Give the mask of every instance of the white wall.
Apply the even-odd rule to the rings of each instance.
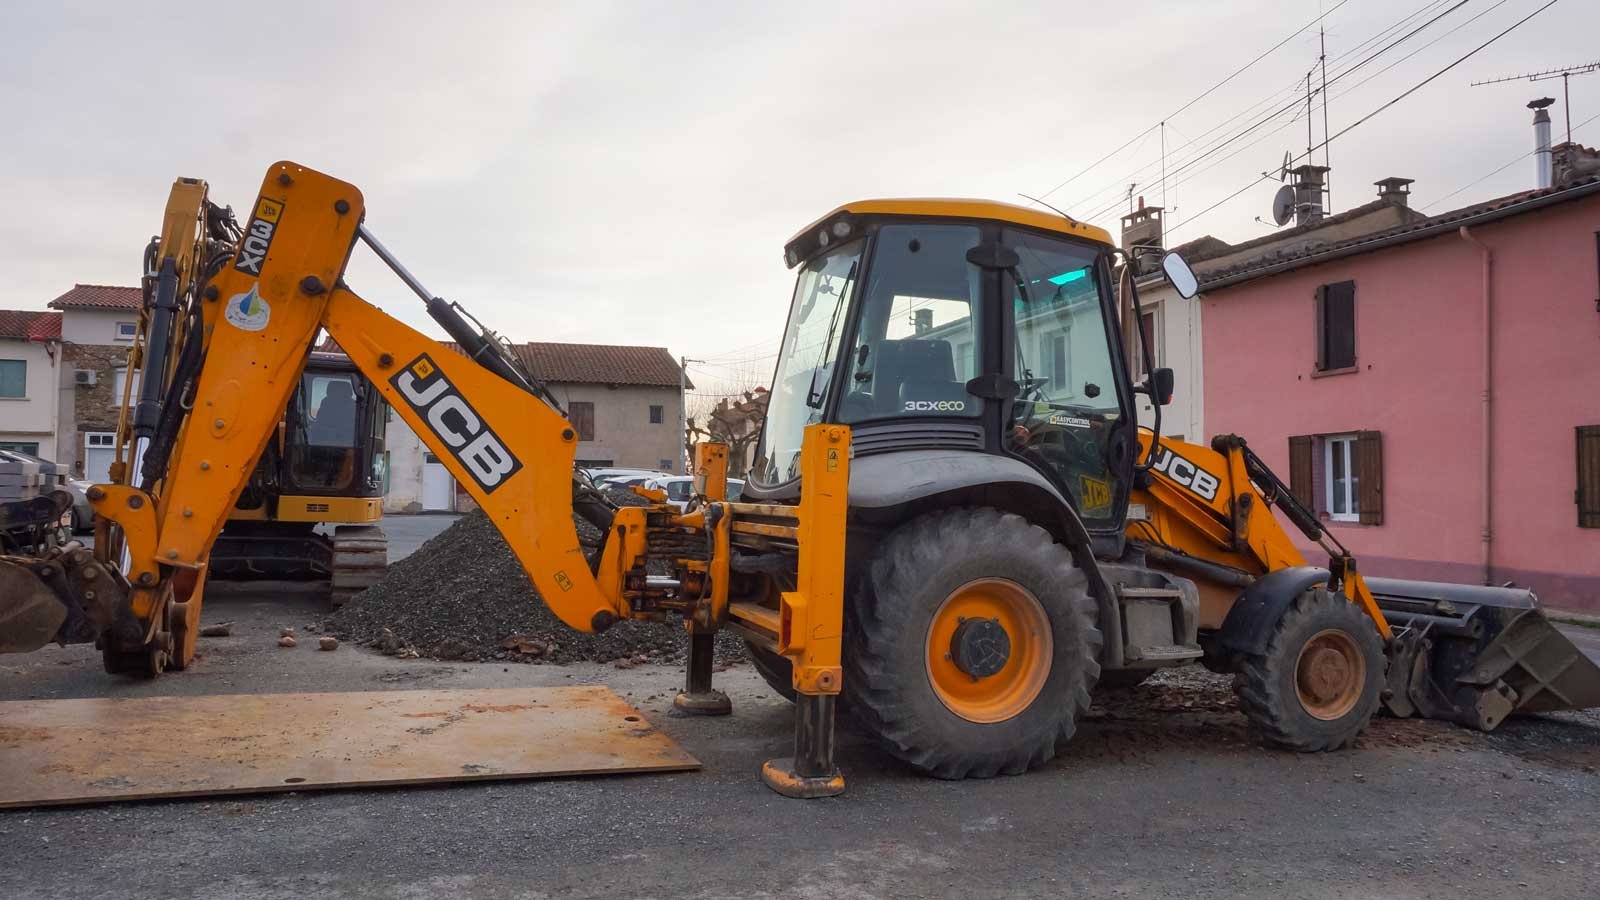
[[[384,500],[384,512],[389,513],[419,512],[422,508],[422,470],[426,449],[420,440],[399,415],[390,410],[385,432],[385,446],[389,462],[389,478]]]
[[[63,312],[62,339],[69,343],[123,346],[131,346],[133,340],[118,338],[118,323],[137,323],[138,311],[131,310],[67,309]]]
[[[25,398],[0,398],[0,441],[35,442],[39,443],[39,455],[46,459],[54,460],[56,453],[57,416],[60,394],[59,356],[61,347],[57,344],[17,340],[0,340],[0,359],[21,360],[26,364]]]
[[[1180,436],[1189,443],[1206,444],[1211,436],[1205,432],[1203,418],[1203,371],[1201,349],[1201,320],[1199,299],[1185,300],[1163,279],[1149,284],[1140,284],[1140,306],[1147,312],[1155,310],[1155,344],[1158,349],[1156,365],[1173,369],[1175,378],[1173,402],[1162,409],[1162,434],[1169,436]],[[1148,427],[1153,424],[1153,408],[1148,397],[1137,395],[1140,424]]]

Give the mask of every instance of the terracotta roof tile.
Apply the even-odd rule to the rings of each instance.
[[[678,363],[666,348],[659,347],[532,342],[512,345],[517,356],[531,375],[542,382],[662,386],[678,387],[679,383]],[[331,338],[325,337],[318,350],[339,352],[340,348]],[[693,389],[693,383],[686,381],[686,387]]]
[[[514,345],[517,354],[534,378],[547,382],[644,385],[677,387],[680,378],[678,364],[666,348],[641,346],[552,343],[524,343]]]
[[[0,310],[0,338],[34,341],[60,340],[62,315],[58,312],[19,310]]]
[[[1492,220],[1539,209],[1546,203],[1570,199],[1575,200],[1600,192],[1600,175],[1542,189],[1519,192],[1420,219],[1406,224],[1337,242],[1314,244],[1289,253],[1246,260],[1223,269],[1204,272],[1200,278],[1203,291],[1297,268],[1394,244],[1427,238],[1465,222],[1484,218]]]
[[[51,309],[96,309],[139,310],[142,305],[142,290],[138,287],[76,284],[73,288],[48,304]]]

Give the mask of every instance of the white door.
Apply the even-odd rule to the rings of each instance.
[[[84,452],[84,479],[95,484],[110,483],[110,468],[115,459],[115,433],[86,433]]]
[[[446,468],[433,453],[426,453],[423,467],[422,488],[422,505],[425,510],[451,510],[454,486],[452,477]]]

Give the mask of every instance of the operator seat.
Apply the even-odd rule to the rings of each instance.
[[[905,409],[908,402],[924,401],[939,402],[943,401],[964,402],[968,400],[965,384],[956,378],[952,344],[946,340],[905,339],[884,341],[877,347],[873,393],[879,415],[894,415],[916,411]]]
[[[353,447],[356,428],[356,404],[352,385],[345,378],[327,382],[327,392],[319,407],[308,431],[309,442],[314,446],[335,447]]]

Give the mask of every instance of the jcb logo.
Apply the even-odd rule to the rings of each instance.
[[[424,353],[389,380],[391,384],[473,478],[484,493],[491,493],[522,466],[430,358]]]
[[[965,403],[961,401],[904,401],[904,411],[909,412],[962,412],[965,408]]]
[[[284,206],[281,202],[260,196],[252,218],[241,239],[234,268],[249,275],[259,276],[271,243],[276,233]]]
[[[1174,482],[1207,501],[1215,500],[1220,483],[1218,478],[1190,461],[1163,446],[1160,450],[1154,466],[1155,470],[1161,473]]]

